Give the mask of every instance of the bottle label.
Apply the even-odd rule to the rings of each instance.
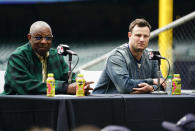
[[[48,79],[46,85],[47,83],[47,96],[51,97],[55,96],[55,80],[53,79]]]
[[[77,86],[76,87],[76,96],[85,96],[84,88],[85,84],[85,80],[81,78],[78,78],[76,81]]]
[[[172,86],[173,84],[172,89],[172,94],[175,95],[180,95],[181,93],[181,80],[179,79],[173,79]]]

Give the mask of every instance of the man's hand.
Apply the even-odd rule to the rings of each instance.
[[[70,94],[75,95],[76,93],[76,81],[75,83],[69,84],[67,90],[67,94]],[[90,87],[90,84],[95,83],[91,81],[90,82],[86,82],[85,84],[84,91],[85,89],[85,94],[90,94],[89,90],[93,90],[94,89]]]
[[[67,90],[67,94],[71,94],[72,95],[76,94],[76,81],[75,83],[69,84]]]
[[[133,88],[133,92],[131,93],[135,94],[139,94],[148,93],[154,91],[153,87],[150,85],[146,83],[141,83],[137,85],[141,88]]]
[[[90,87],[90,83],[91,84],[95,83],[92,81],[88,82],[86,82],[85,85],[84,89],[85,91],[85,95],[89,95],[90,94],[89,90],[93,90],[94,89]]]
[[[166,82],[162,83],[164,84],[161,83],[165,80],[162,78],[160,78],[160,84],[163,84],[162,85],[162,86],[165,90],[166,86]],[[154,85],[158,85],[158,79],[156,78],[157,79],[153,79],[153,83]]]

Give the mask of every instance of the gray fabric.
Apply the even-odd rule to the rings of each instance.
[[[151,85],[153,84],[153,78],[157,78],[158,64],[159,63],[155,60],[149,60],[147,48],[144,52],[141,59],[140,64],[141,62],[141,67],[139,68],[135,59],[132,55],[129,49],[128,43],[126,43],[112,51],[112,52],[106,61],[106,64],[104,69],[96,86],[93,92],[95,94],[112,94],[121,93],[123,94],[132,92],[132,88],[138,88],[138,84],[143,82],[147,83]],[[158,88],[154,85],[154,89]]]

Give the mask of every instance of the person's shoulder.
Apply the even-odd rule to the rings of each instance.
[[[22,44],[24,45],[20,46],[17,48],[16,49],[12,54],[13,55],[20,55],[24,53],[24,52],[28,52],[32,49],[30,49],[30,44],[29,43],[25,43],[27,44]]]
[[[115,48],[116,52],[117,51],[128,49],[128,43],[125,43]]]
[[[54,48],[50,48],[50,51],[53,53],[57,53],[57,50]]]
[[[124,43],[126,44],[123,44],[117,47],[113,50],[112,51],[110,55],[112,56],[113,55],[121,55],[127,52],[125,51],[128,51],[128,43]]]
[[[124,50],[128,48],[128,44],[126,43],[124,44],[123,44],[117,47],[111,51],[111,53],[115,53],[119,51]]]
[[[58,49],[52,48],[51,47],[49,51],[50,55],[58,55],[57,50]]]
[[[119,59],[123,59],[128,55],[127,50],[128,52],[127,48],[128,50],[128,44],[126,43],[124,44],[123,44],[119,46],[112,50],[107,58],[107,61]]]

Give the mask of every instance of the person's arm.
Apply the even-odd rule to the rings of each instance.
[[[141,83],[137,85],[141,88],[133,88],[133,92],[131,93],[135,94],[139,94],[153,92],[154,91],[154,87],[153,86],[146,83]]]
[[[126,64],[125,60],[121,54],[121,56],[117,55],[113,55],[108,58],[106,67],[107,69],[107,73],[119,92],[122,93],[129,93],[133,91],[133,88],[138,88],[138,84],[143,83],[151,83],[154,81],[151,79],[130,79],[129,76],[129,72],[127,68],[127,64]]]
[[[37,80],[34,76],[32,76],[27,67],[29,63],[27,63],[23,57],[19,55],[11,55],[8,62],[7,67],[6,73],[5,76],[5,84],[4,89],[7,94],[11,93],[15,92],[14,93],[22,95],[27,94],[41,94],[46,93],[46,84],[41,82],[42,81]]]

